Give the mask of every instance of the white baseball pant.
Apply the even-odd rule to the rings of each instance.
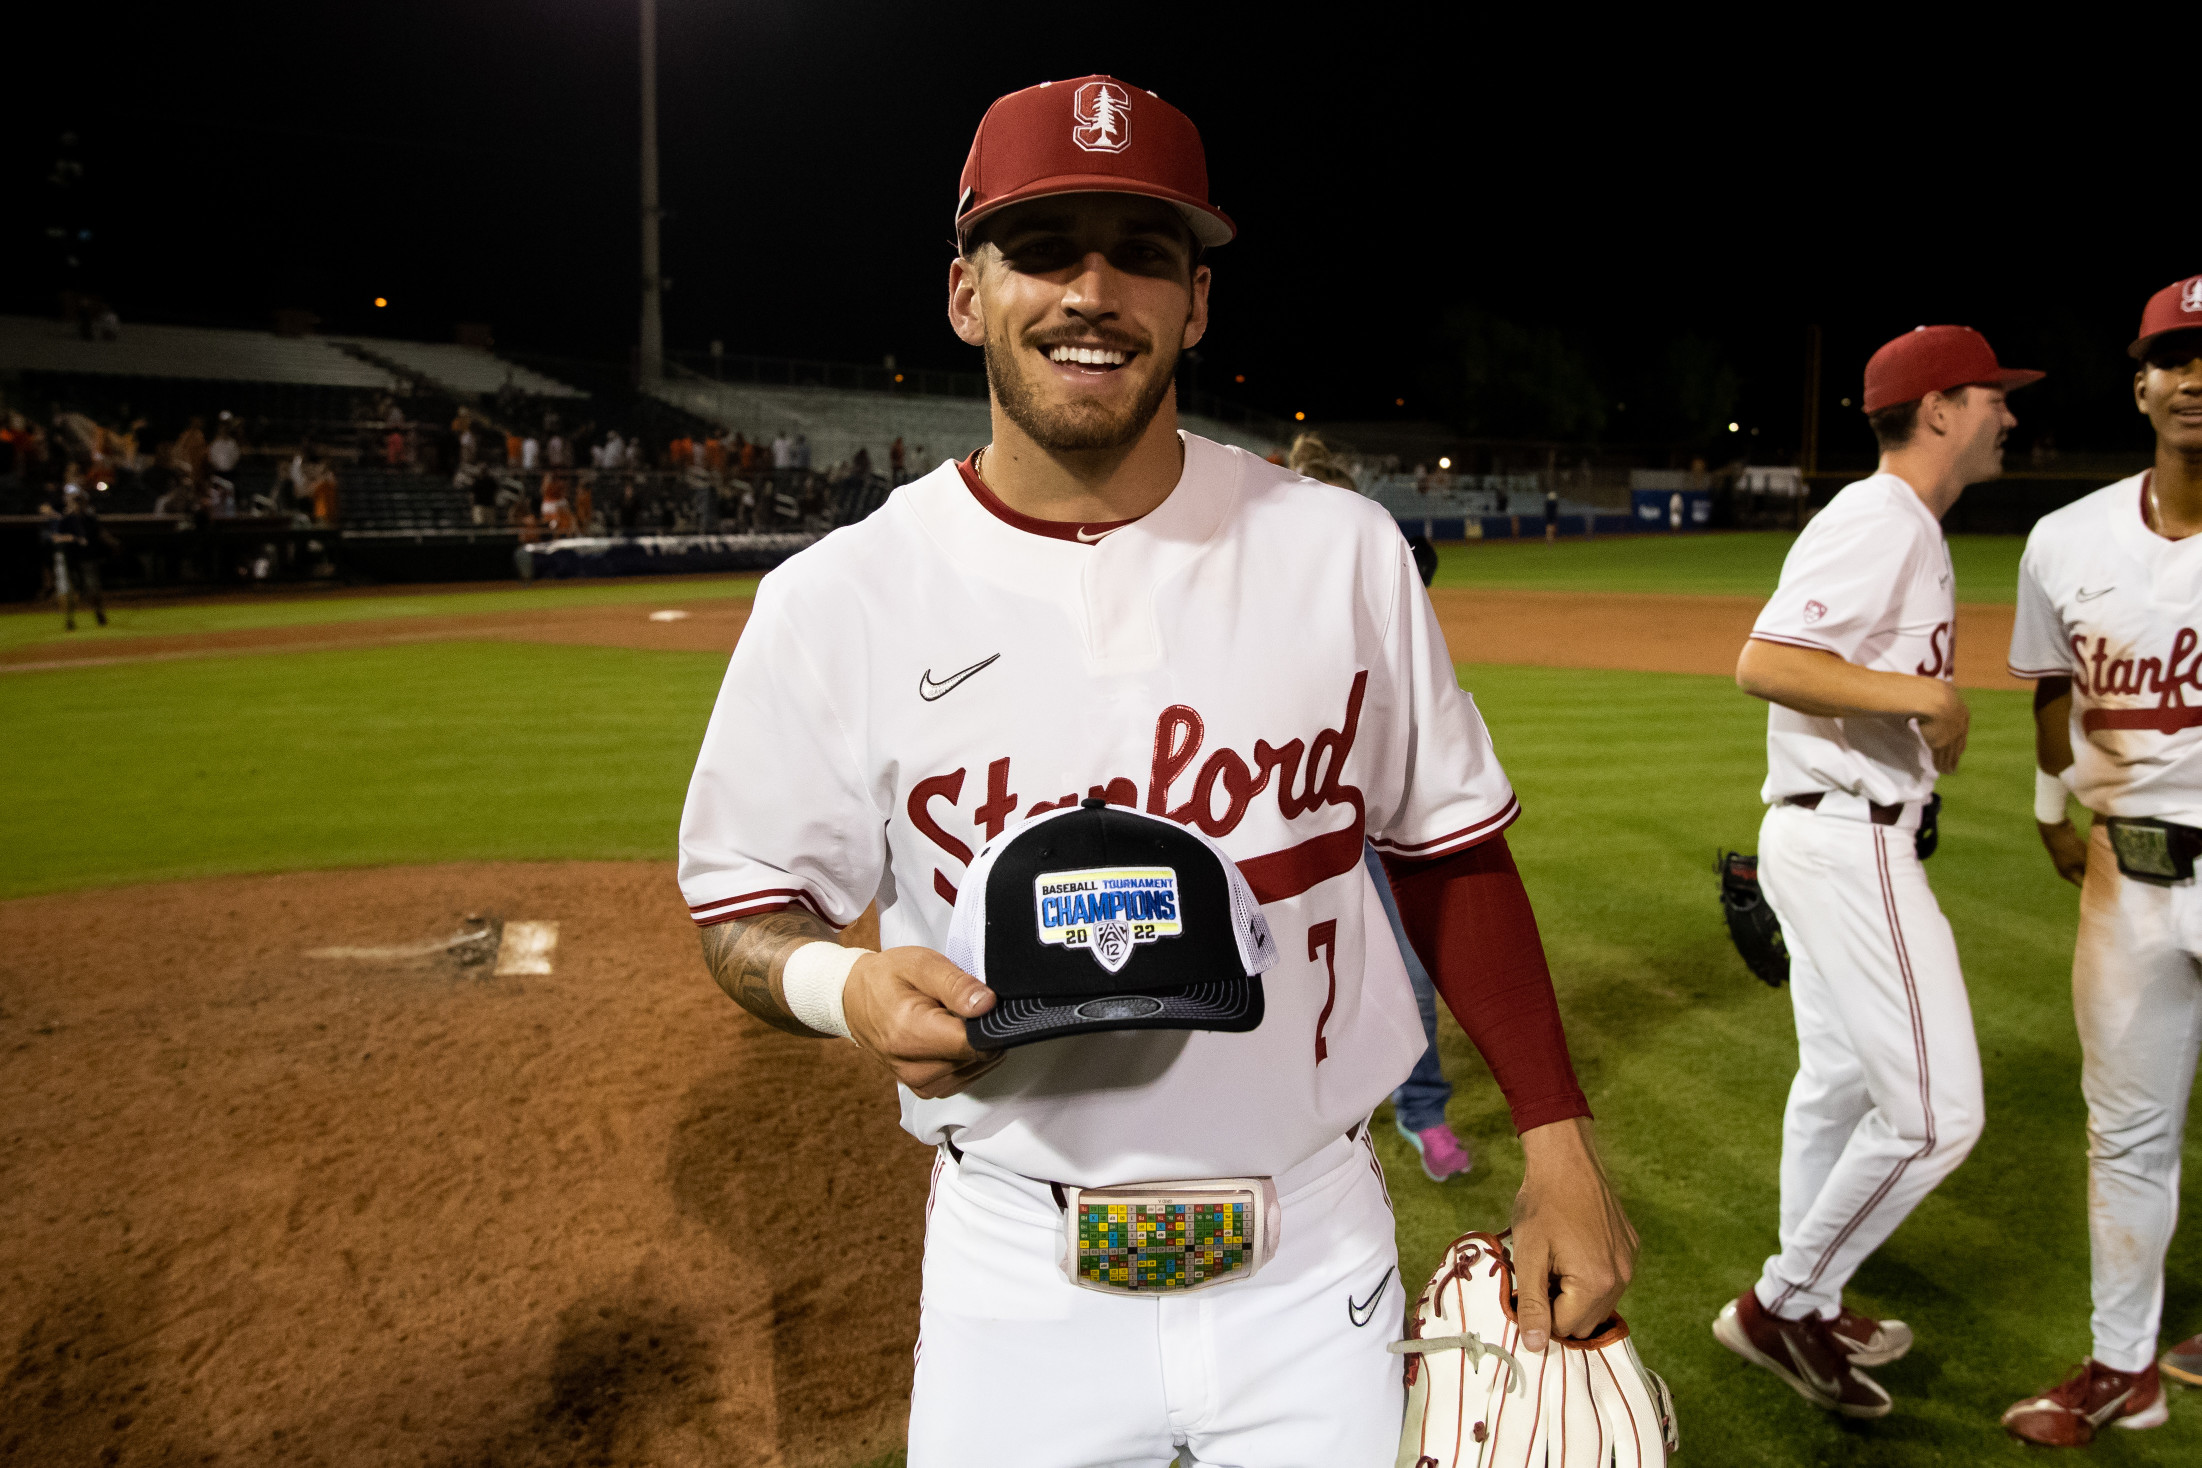
[[[1865,819],[1862,801],[1830,795],[1816,811],[1784,804],[1770,807],[1761,828],[1758,876],[1785,934],[1800,1064],[1786,1106],[1780,1180],[1780,1252],[1768,1259],[1756,1287],[1760,1303],[1776,1315],[1834,1317],[1851,1276],[1938,1183],[1963,1161],[1980,1134],[1983,1116],[1981,1072],[1969,1005],[1953,937],[1914,850],[1915,810],[1896,826],[1878,826]]]
[[[2073,972],[2074,1008],[2083,1055],[2082,1086],[2088,1109],[2093,1358],[2117,1371],[2140,1371],[2154,1360],[2164,1296],[2164,1260],[2177,1222],[2184,1124],[2202,1036],[2202,896],[2194,879],[2164,886],[2121,876],[2103,824],[2098,819],[2091,834]]]
[[[1405,1412],[1402,1363],[1386,1346],[1400,1337],[1406,1297],[1398,1279],[1393,1214],[1366,1130],[1358,1140],[1341,1139],[1277,1180],[1282,1221],[1278,1252],[1253,1278],[1177,1295],[1123,1296],[1073,1286],[1062,1273],[1063,1215],[1048,1186],[972,1159],[936,1162],[924,1255],[920,1331],[908,1442],[909,1468],[1162,1468],[1179,1455],[1203,1468],[1391,1468]]]

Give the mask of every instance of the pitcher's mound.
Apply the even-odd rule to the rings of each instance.
[[[906,1413],[929,1153],[898,1130],[892,1084],[847,1044],[794,1040],[748,1019],[710,983],[667,865],[469,865],[210,881],[0,903],[8,983],[0,992],[0,1348],[14,1350],[0,1388],[0,1457],[28,1462],[683,1463],[849,1467],[899,1447]],[[556,963],[549,975],[503,976],[451,936],[508,919],[557,923]],[[330,948],[398,951],[389,960],[307,957]]]

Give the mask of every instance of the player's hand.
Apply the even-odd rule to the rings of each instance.
[[[929,948],[907,946],[865,955],[850,969],[842,1004],[853,1040],[880,1059],[901,1083],[926,1100],[955,1095],[1002,1060],[1004,1052],[973,1050],[963,1022],[994,1007],[994,992]]]
[[[1968,707],[1952,685],[1936,678],[1921,680],[1931,686],[1926,709],[1916,716],[1916,725],[1929,747],[1938,774],[1956,772],[1968,738],[1970,715]]]
[[[1575,1118],[1538,1127],[1521,1134],[1527,1170],[1513,1210],[1513,1259],[1517,1281],[1517,1313],[1523,1349],[1542,1353],[1553,1331],[1569,1337],[1585,1337],[1609,1317],[1632,1276],[1639,1238],[1613,1193],[1596,1154],[1589,1118]]]
[[[2070,819],[2053,825],[2036,822],[2041,838],[2060,877],[2076,886],[2084,886],[2088,855],[2087,839],[2078,833]]]

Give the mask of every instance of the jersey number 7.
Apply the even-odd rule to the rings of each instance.
[[[1328,978],[1325,1002],[1319,1015],[1315,1038],[1315,1059],[1318,1064],[1327,1058],[1327,1042],[1323,1031],[1335,1005],[1336,991],[1335,953],[1337,924],[1335,920],[1325,920],[1309,926],[1308,957],[1312,963],[1320,952],[1325,959]]]

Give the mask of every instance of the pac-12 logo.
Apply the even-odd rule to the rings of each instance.
[[[1176,873],[1169,866],[1085,869],[1043,874],[1035,879],[1037,934],[1041,944],[1087,950],[1108,973],[1121,972],[1137,946],[1182,933],[1182,916]]]
[[[1091,82],[1077,89],[1074,95],[1074,118],[1073,141],[1082,151],[1120,153],[1128,146],[1128,96],[1122,87],[1106,82]]]

